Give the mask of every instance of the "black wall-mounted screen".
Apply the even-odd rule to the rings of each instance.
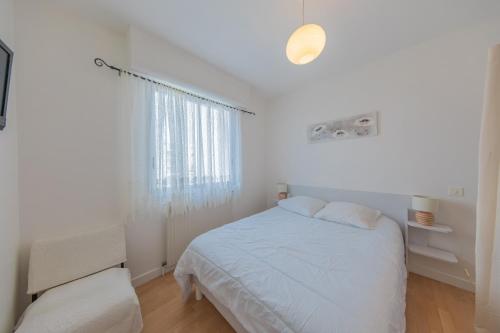
[[[4,129],[6,125],[6,118],[8,97],[9,89],[9,85],[12,67],[13,51],[7,47],[7,45],[0,40],[0,130]]]

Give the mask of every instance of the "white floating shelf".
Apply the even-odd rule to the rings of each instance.
[[[458,263],[458,259],[453,253],[435,248],[427,246],[420,245],[414,244],[409,244],[408,248],[409,248],[410,252],[417,254],[435,259],[440,260],[451,263]]]
[[[408,221],[408,225],[415,228],[425,229],[426,230],[444,233],[450,233],[453,231],[452,228],[446,225],[439,224],[435,224],[431,226],[428,226],[422,225],[414,221]]]

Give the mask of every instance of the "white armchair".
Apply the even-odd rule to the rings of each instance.
[[[103,332],[114,333],[139,333],[143,326],[139,303],[134,289],[131,284],[129,271],[123,265],[126,260],[124,228],[121,224],[99,231],[60,239],[37,241],[32,244],[28,280],[28,294],[33,295],[33,303],[27,308],[18,325],[15,333],[81,333],[99,333]],[[115,267],[121,264],[121,268]]]

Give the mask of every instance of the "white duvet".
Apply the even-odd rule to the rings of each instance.
[[[367,230],[306,217],[276,207],[264,212],[210,231],[194,239],[179,260],[174,274],[186,298],[191,291],[191,276],[195,276],[221,304],[228,308],[248,332],[308,332],[385,333],[405,331],[405,316],[406,268],[404,262],[404,249],[401,231],[396,222],[381,216],[377,230]]]

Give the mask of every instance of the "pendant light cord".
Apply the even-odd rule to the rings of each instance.
[[[305,23],[305,13],[304,15],[305,11],[305,0],[302,0],[302,25],[306,24]]]

